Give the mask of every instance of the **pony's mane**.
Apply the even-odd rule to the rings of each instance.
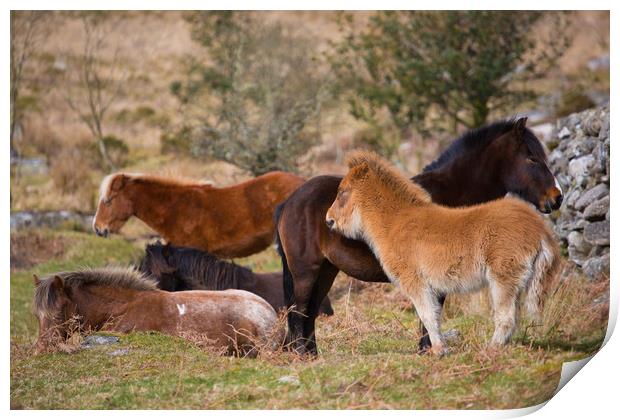
[[[367,151],[357,151],[350,155],[347,162],[349,168],[352,169],[362,164],[367,164],[370,171],[374,173],[379,181],[388,188],[400,199],[412,204],[419,204],[432,202],[430,196],[426,190],[414,183],[407,177],[386,160],[381,157],[376,153]]]
[[[423,168],[423,172],[426,172],[438,169],[452,162],[456,159],[470,153],[478,154],[483,149],[490,145],[493,141],[514,129],[518,120],[514,119],[501,120],[467,132],[452,142],[450,146],[435,160],[431,163]],[[545,152],[540,142],[533,132],[526,127],[523,132],[522,138],[532,154],[543,161],[546,160]]]
[[[42,314],[49,314],[57,298],[57,294],[52,285],[56,276],[61,277],[64,288],[79,288],[89,286],[102,286],[143,291],[158,289],[155,281],[133,268],[115,267],[105,267],[103,268],[88,268],[77,271],[56,273],[41,280],[35,291],[34,306],[35,312]]]
[[[172,271],[173,275],[180,276],[187,282],[199,283],[209,290],[217,290],[236,289],[245,282],[253,279],[254,273],[249,269],[227,261],[221,260],[212,254],[196,249],[183,247],[165,246],[160,242],[147,245],[146,250],[147,258],[150,258],[151,268],[156,268],[164,273]],[[164,254],[165,249],[167,253],[167,258]],[[151,274],[158,275],[151,270]]]
[[[99,194],[101,198],[105,198],[108,194],[110,186],[116,177],[123,175],[132,180],[151,182],[167,186],[186,186],[209,187],[214,187],[213,182],[208,180],[197,180],[184,177],[152,174],[117,172],[108,175],[103,179],[100,185]]]

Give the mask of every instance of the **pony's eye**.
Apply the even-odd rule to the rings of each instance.
[[[526,162],[529,164],[534,165],[538,163],[534,158],[532,158],[528,157],[527,159],[526,157]]]

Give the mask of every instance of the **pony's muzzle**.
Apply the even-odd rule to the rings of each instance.
[[[109,229],[105,228],[106,229],[100,229],[97,227],[95,227],[95,234],[96,232],[97,236],[107,238],[109,234]]]
[[[560,190],[554,187],[549,192],[546,197],[542,200],[539,206],[539,210],[544,213],[550,213],[554,210],[559,209],[563,201],[563,196]]]

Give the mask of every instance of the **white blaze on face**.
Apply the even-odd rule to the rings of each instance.
[[[100,186],[99,193],[100,201],[101,201],[105,200],[109,192],[110,185],[113,178],[116,174],[112,174],[107,176],[102,180],[102,182]]]
[[[178,311],[180,316],[183,316],[186,312],[186,305],[184,304],[176,304]]]

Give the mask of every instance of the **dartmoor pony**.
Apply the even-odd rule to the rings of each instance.
[[[285,289],[288,305],[296,305],[296,310],[289,313],[289,339],[295,343],[297,351],[316,353],[315,322],[318,306],[331,287],[335,277],[339,270],[359,280],[373,282],[387,282],[388,278],[365,243],[349,239],[329,230],[325,224],[325,214],[335,198],[342,177],[332,176],[320,176],[307,181],[276,209],[278,245],[283,264]],[[547,165],[544,149],[534,134],[525,126],[526,118],[515,121],[500,121],[467,133],[453,142],[451,146],[412,180],[428,191],[434,202],[452,207],[478,204],[502,197],[510,192],[531,203],[541,211],[546,213],[559,207],[562,201],[562,193],[556,180]],[[419,346],[424,349],[431,345],[424,331]],[[442,305],[445,297],[440,296]]]
[[[353,155],[349,160],[349,171],[340,184],[336,198],[326,215],[326,224],[348,238],[361,240],[368,244],[390,280],[410,298],[430,337],[432,354],[441,354],[446,350],[440,330],[441,309],[437,295],[475,291],[485,286],[489,286],[494,314],[495,331],[491,340],[492,345],[503,345],[508,342],[515,328],[520,294],[524,291],[526,307],[531,314],[540,314],[546,295],[559,270],[559,249],[543,219],[527,204],[517,198],[506,198],[470,207],[450,208],[433,203],[429,194],[375,154],[363,152]]]
[[[268,347],[275,348],[280,345],[284,335],[283,328],[279,327],[276,313],[268,303],[257,295],[242,290],[214,291],[191,291],[172,293],[157,289],[155,281],[132,269],[104,268],[54,274],[41,280],[35,275],[34,311],[39,323],[38,351],[43,351],[59,340],[66,339],[72,322],[78,322],[80,331],[105,330],[124,333],[134,331],[158,331],[166,334],[182,336],[194,334],[206,337],[215,347],[226,348],[229,353],[254,355],[258,349]]]
[[[196,249],[170,246],[158,242],[146,246],[146,255],[142,261],[139,270],[145,274],[157,280],[159,288],[168,291],[199,290],[217,290],[236,289],[245,290],[258,295],[264,299],[277,311],[286,309],[281,272],[267,273],[254,273],[247,268],[217,258],[213,255]],[[319,310],[319,314],[333,315],[333,309],[327,296]]]
[[[305,180],[293,174],[282,172],[271,172],[251,180],[227,188],[216,188],[210,184],[169,179],[151,175],[116,173],[105,177],[100,186],[100,198],[93,224],[94,231],[101,237],[118,231],[131,216],[136,216],[174,245],[192,247],[213,253],[221,258],[244,257],[263,250],[273,242],[275,229],[274,214],[276,205],[286,199]]]

